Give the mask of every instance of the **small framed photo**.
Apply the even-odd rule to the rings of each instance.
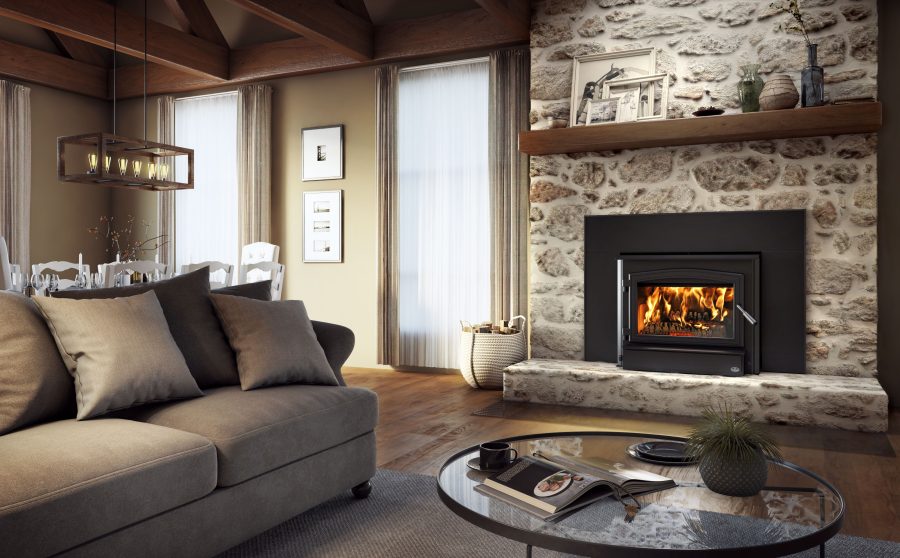
[[[617,100],[616,122],[628,122],[650,120],[661,120],[666,118],[667,112],[669,79],[667,74],[656,74],[648,76],[614,81],[605,83],[603,87],[602,95],[605,100]]]
[[[303,193],[303,230],[304,237],[303,262],[308,263],[342,263],[342,189],[331,191],[309,191]]]
[[[594,101],[589,101],[587,110],[588,118],[587,125],[594,125],[612,123],[616,122],[618,107],[618,99],[602,99]]]
[[[573,58],[573,75],[571,97],[570,126],[579,126],[589,124],[590,117],[587,104],[604,98],[602,93],[605,84],[617,81],[649,76],[656,73],[656,48],[646,48],[579,56]]]
[[[343,125],[335,125],[301,129],[302,171],[302,181],[344,179]]]

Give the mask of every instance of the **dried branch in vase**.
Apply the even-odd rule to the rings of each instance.
[[[811,41],[808,34],[803,18],[803,14],[800,8],[797,0],[789,0],[787,1],[778,3],[774,2],[770,4],[771,8],[780,10],[788,13],[797,21],[796,25],[791,24],[787,25],[779,25],[778,29],[782,31],[789,29],[798,30],[802,33],[807,46],[811,45]]]
[[[89,227],[87,231],[99,240],[106,240],[108,244],[105,251],[111,257],[118,255],[122,261],[131,261],[140,260],[147,252],[156,252],[168,243],[166,235],[149,236],[150,225],[144,221],[140,221],[144,231],[145,240],[139,240],[134,238],[135,217],[129,214],[123,223],[118,224],[115,217],[100,216],[98,226]]]

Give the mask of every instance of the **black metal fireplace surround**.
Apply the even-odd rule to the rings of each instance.
[[[805,214],[804,210],[679,214],[588,216],[585,223],[585,358],[590,361],[617,362],[626,369],[736,376],[764,371],[805,372]]]

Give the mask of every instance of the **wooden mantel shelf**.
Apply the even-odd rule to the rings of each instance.
[[[519,150],[530,155],[541,155],[730,142],[876,132],[882,126],[882,106],[879,101],[850,104],[703,117],[573,127],[519,132]]]

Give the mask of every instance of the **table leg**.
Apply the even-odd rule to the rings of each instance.
[[[530,544],[526,546],[526,558],[532,558],[532,549],[534,548]]]

